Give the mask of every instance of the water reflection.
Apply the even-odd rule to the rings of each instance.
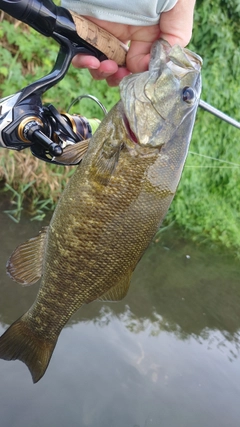
[[[172,230],[162,235],[161,243],[154,242],[150,247],[139,264],[134,274],[128,295],[122,302],[116,303],[103,304],[96,302],[82,308],[73,316],[67,326],[83,321],[105,326],[116,316],[132,334],[147,330],[149,336],[157,336],[163,331],[174,333],[177,338],[183,340],[193,337],[200,342],[206,339],[209,343],[209,349],[214,344],[219,348],[223,349],[228,341],[234,345],[230,358],[239,356],[240,334],[240,319],[239,310],[240,304],[239,263],[227,254],[220,254],[211,250],[186,243],[180,240],[176,231]],[[22,288],[5,275],[5,264],[9,256],[16,245],[38,233],[39,223],[30,222],[28,217],[23,218],[21,224],[14,224],[1,212],[1,233],[0,266],[0,321],[4,327],[8,326],[28,309],[36,296],[38,285]],[[221,337],[215,338],[213,331],[221,331]]]
[[[173,333],[178,339],[187,340],[191,337],[200,342],[207,341],[209,349],[215,347],[222,351],[227,352],[230,360],[239,356],[240,344],[240,287],[239,276],[240,270],[239,263],[228,256],[201,249],[177,240],[178,236],[172,233],[164,236],[165,243],[152,244],[135,271],[127,298],[121,304],[109,304],[99,308],[98,302],[93,304],[89,312],[89,307],[85,307],[73,317],[72,322],[76,322],[82,319],[88,319],[100,325],[108,324],[116,315],[130,332],[137,334],[144,330],[148,332],[148,336],[157,336],[163,331]]]
[[[1,424],[5,427],[23,427],[29,425],[66,427],[66,425],[86,427],[236,427],[239,423],[240,368],[239,361],[240,319],[239,310],[240,304],[239,263],[227,255],[196,247],[180,240],[178,235],[172,231],[162,236],[161,242],[152,244],[135,271],[127,298],[118,303],[104,304],[96,302],[81,308],[73,317],[61,334],[48,370],[40,382],[34,386],[25,365],[18,361],[12,362],[0,361],[0,390]],[[15,320],[27,310],[34,300],[38,286],[23,288],[8,278],[5,272],[5,264],[14,247],[39,231],[39,223],[31,222],[26,216],[19,224],[15,224],[0,212],[0,334]]]

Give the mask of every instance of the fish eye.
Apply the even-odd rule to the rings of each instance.
[[[182,97],[183,101],[190,104],[194,101],[195,97],[195,91],[190,87],[185,87],[182,92]]]

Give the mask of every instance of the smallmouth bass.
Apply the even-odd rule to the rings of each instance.
[[[155,234],[166,214],[177,189],[187,154],[201,91],[201,57],[178,46],[171,47],[165,40],[159,40],[153,45],[149,68],[146,72],[125,77],[120,85],[121,99],[105,118],[90,141],[76,144],[65,151],[61,162],[77,161],[84,157],[62,194],[49,226],[42,229],[38,236],[21,245],[14,251],[7,264],[7,271],[13,279],[24,285],[33,284],[42,276],[39,292],[34,303],[24,315],[10,326],[0,339],[0,358],[7,360],[19,359],[25,363],[30,370],[34,382],[38,381],[45,373],[60,332],[74,312],[82,306],[95,300],[108,301],[120,301],[127,293],[132,273]]]

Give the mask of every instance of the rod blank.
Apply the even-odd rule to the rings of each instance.
[[[199,107],[200,107],[206,111],[225,121],[233,126],[234,126],[239,129],[240,129],[240,123],[234,119],[217,109],[209,104],[202,100],[201,99],[199,103]]]

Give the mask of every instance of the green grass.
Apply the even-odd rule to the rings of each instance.
[[[223,245],[240,257],[240,139],[240,131],[205,112],[199,110],[190,149],[194,154],[189,154],[178,191],[164,225],[176,223],[186,235],[197,242],[206,242]],[[202,98],[231,116],[240,121],[240,88],[239,84],[240,78],[240,5],[239,0],[199,0],[196,7],[193,37],[189,47],[203,57],[203,87]],[[16,153],[0,150],[0,180],[8,185],[4,189],[10,189],[10,195],[14,201],[15,218],[19,218],[22,206],[26,204],[35,218],[42,219],[46,209],[53,209],[59,196],[74,168],[57,167],[40,162],[29,153]],[[49,72],[54,64],[59,46],[53,41],[40,35],[25,25],[3,20],[0,27],[0,97],[13,93]],[[109,88],[105,82],[94,81],[86,70],[77,70],[71,66],[67,75],[60,83],[45,94],[44,101],[52,104],[61,111],[66,109],[76,96],[89,93],[99,98],[108,110],[119,100],[118,88]],[[83,100],[80,104],[76,104],[71,112],[79,113],[89,118],[95,117],[102,118],[102,112],[96,104],[88,100]],[[223,163],[218,160],[223,160],[231,163]]]

